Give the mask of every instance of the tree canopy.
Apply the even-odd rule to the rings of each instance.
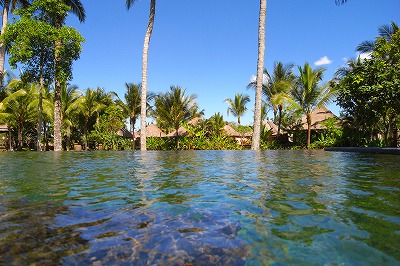
[[[343,110],[345,115],[353,121],[352,125],[355,130],[359,132],[365,131],[371,134],[382,134],[386,145],[397,146],[397,130],[399,126],[400,118],[400,32],[397,27],[397,30],[391,34],[390,38],[383,36],[376,39],[374,43],[371,58],[363,61],[360,60],[356,63],[349,66],[346,72],[337,85],[339,90],[337,102]]]

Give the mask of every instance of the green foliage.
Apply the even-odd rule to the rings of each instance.
[[[124,139],[124,138],[117,135],[118,130],[124,127],[124,117],[121,109],[116,106],[110,106],[105,110],[104,114],[100,116],[99,121],[95,126],[95,130],[88,134],[88,139],[102,145],[104,149],[111,150],[117,150],[122,147],[130,149],[131,145],[129,140]]]
[[[18,147],[22,148],[25,138],[24,137],[26,132],[30,132],[35,131],[36,120],[38,116],[37,103],[39,92],[37,84],[23,82],[19,80],[13,80],[6,86],[7,96],[0,105],[0,121],[7,124],[8,126],[17,128],[18,134]],[[49,107],[51,105],[45,100],[43,105]],[[47,107],[43,110],[48,111]],[[30,138],[31,133],[29,133]]]
[[[232,128],[237,132],[241,134],[243,136],[247,133],[251,133],[252,131],[252,127],[250,126],[246,126],[238,124],[239,125],[231,124]]]
[[[45,22],[33,20],[29,17],[23,16],[19,21],[14,24],[7,25],[4,33],[1,37],[1,41],[8,47],[9,59],[9,63],[11,67],[16,68],[18,63],[24,64],[22,79],[29,81],[39,81],[39,76],[41,73],[45,81],[49,83],[53,77],[54,73],[54,52],[53,48],[55,35],[54,34],[53,27]]]
[[[216,113],[206,121],[206,127],[209,134],[216,135],[220,135],[222,132],[223,127],[224,129],[225,123],[225,122],[223,117],[224,116],[219,113]]]
[[[197,105],[195,101],[196,95],[185,96],[185,90],[183,90],[177,86],[171,86],[169,91],[166,93],[161,93],[155,97],[155,107],[154,114],[157,118],[158,122],[162,124],[164,128],[171,128],[177,130],[182,122],[186,122],[193,118],[193,112],[195,108],[197,111]]]
[[[244,115],[247,110],[246,104],[250,102],[250,98],[248,95],[244,95],[239,93],[237,93],[234,99],[225,99],[224,101],[228,103],[229,105],[227,112],[228,116],[231,113],[236,117],[238,118],[238,123],[240,126],[240,118]]]
[[[378,134],[383,135],[384,146],[397,146],[396,136],[400,121],[399,119],[400,111],[400,31],[398,28],[389,38],[381,37],[376,39],[374,44],[371,58],[363,61],[360,60],[355,64],[350,65],[345,74],[336,85],[339,91],[337,102],[342,108],[349,121],[347,132],[359,137],[353,140],[355,145],[362,145],[366,143],[369,135],[369,141],[374,141],[378,140]]]
[[[172,150],[176,149],[175,142],[175,140],[171,138],[150,137],[148,137],[146,141],[147,149],[152,150]]]
[[[57,56],[62,59],[57,67],[60,81],[66,81],[72,79],[72,61],[79,59],[79,55],[81,51],[81,44],[85,40],[74,28],[68,27],[58,27],[57,22],[60,19],[65,17],[69,8],[63,1],[53,0],[36,0],[31,5],[26,8],[20,10],[16,13],[21,16],[21,19],[14,23],[6,26],[4,34],[2,34],[1,39],[8,49],[10,57],[9,62],[12,67],[16,68],[19,63],[23,64],[24,73],[23,78],[31,82],[39,80],[39,77],[43,77],[46,82],[50,83],[55,75],[55,57]],[[58,50],[55,45],[58,41]]]
[[[236,143],[234,139],[228,136],[224,135],[218,135],[206,136],[187,136],[179,137],[179,149],[175,144],[174,138],[169,138],[149,137],[147,140],[147,149],[152,150],[239,150],[243,148]]]
[[[58,29],[58,39],[61,43],[61,46],[57,50],[58,55],[63,59],[58,63],[60,63],[59,68],[60,72],[58,77],[60,81],[65,82],[72,79],[72,62],[80,58],[80,53],[82,49],[81,45],[85,40],[78,31],[71,27],[64,26]]]
[[[157,118],[157,122],[162,128],[173,129],[177,131],[182,123],[188,122],[197,113],[198,109],[197,102],[196,104],[195,100],[197,96],[193,94],[189,96],[185,96],[185,90],[183,90],[178,86],[171,86],[169,91],[166,93],[161,93],[155,97],[155,109],[153,115]],[[176,137],[176,146],[179,147],[179,138]]]

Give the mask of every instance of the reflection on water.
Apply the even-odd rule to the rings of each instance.
[[[400,167],[398,155],[372,155],[315,151],[188,151],[154,152],[137,152],[0,153],[0,265],[41,264],[63,264],[68,265],[103,264],[172,265],[266,265],[297,264],[318,265],[329,264],[395,265],[400,263]]]

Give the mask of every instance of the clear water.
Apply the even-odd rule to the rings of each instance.
[[[29,264],[50,265],[308,265],[400,265],[400,157],[395,155],[377,155],[316,151],[201,151],[155,152],[136,152],[0,153],[0,265],[25,265]]]

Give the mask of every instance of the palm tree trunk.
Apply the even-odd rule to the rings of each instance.
[[[4,43],[0,42],[0,88],[3,84],[4,78],[4,67],[5,61],[6,47],[2,44]],[[2,36],[4,32],[4,30],[8,22],[8,15],[10,3],[10,0],[5,0],[4,3],[2,19],[2,23],[1,34]]]
[[[61,43],[58,39],[55,44],[55,55],[56,53],[55,62],[55,79],[54,102],[54,151],[61,151],[62,149],[62,139],[61,126],[62,122],[61,115],[61,91],[60,70],[60,65],[61,59],[58,52],[61,46]]]
[[[307,149],[310,149],[311,139],[311,112],[307,112]]]
[[[134,151],[136,147],[135,146],[135,137],[134,126],[136,122],[135,115],[136,114],[132,114],[132,116],[130,118],[130,131],[132,134],[132,150]]]
[[[43,98],[42,90],[43,86],[43,78],[41,73],[40,80],[39,97],[38,116],[38,120],[37,139],[37,151],[42,151],[41,148],[41,134],[43,121],[43,117],[42,112],[43,108],[42,104]]]
[[[177,126],[175,126],[175,140],[176,148],[179,149],[179,134],[178,129],[179,131],[179,125]]]
[[[45,141],[44,150],[45,151],[49,150],[48,149],[48,145],[47,130],[47,124],[45,120],[43,123],[44,143]]]
[[[59,80],[56,80],[55,84],[54,103],[54,151],[61,151],[62,149],[62,145],[61,120],[61,85]]]
[[[130,119],[130,133],[131,131],[133,135],[134,131],[134,116],[131,116]]]
[[[276,123],[277,121],[276,122],[277,119],[277,115],[278,111],[275,105],[273,105],[273,117],[274,115],[273,122]]]
[[[40,69],[39,86],[39,90],[38,117],[38,122],[37,141],[37,151],[42,151],[41,146],[41,135],[43,120],[43,63],[44,65],[43,58],[43,54],[41,54],[40,61]]]
[[[61,87],[62,83],[61,76],[61,61],[62,59],[60,55],[60,51],[62,46],[61,40],[57,39],[55,42],[55,47],[54,51],[55,55],[55,77],[54,100],[54,151],[62,151],[62,135],[61,128],[62,130],[61,103]],[[63,22],[65,18],[62,17],[57,19],[56,26],[58,29],[62,27]]]
[[[282,104],[278,105],[279,115],[278,120],[279,118],[278,123],[278,128],[277,137],[279,137],[280,133],[281,124],[282,118],[282,105],[280,105]]]
[[[146,144],[146,128],[147,106],[147,81],[148,59],[148,53],[150,41],[154,23],[154,19],[156,10],[156,0],[151,0],[150,7],[150,11],[147,30],[145,35],[143,51],[142,64],[142,81],[141,104],[141,127],[140,140],[141,150],[143,151],[147,149]]]
[[[66,131],[66,150],[69,151],[70,149],[71,141],[70,137],[71,133],[71,129],[69,125],[68,124]]]
[[[254,121],[253,126],[254,130],[253,131],[252,143],[251,150],[259,150],[260,143],[261,123],[262,90],[263,74],[264,67],[265,47],[265,30],[266,18],[267,0],[260,0],[259,24],[258,31],[258,55],[257,70],[256,87],[255,102]]]
[[[22,130],[23,127],[21,122],[18,128],[18,148],[21,149],[22,149],[23,143],[22,132],[23,128]]]
[[[88,148],[88,142],[87,135],[88,119],[90,118],[86,117],[88,118],[85,118],[84,132],[85,140],[85,149],[87,152]]]

